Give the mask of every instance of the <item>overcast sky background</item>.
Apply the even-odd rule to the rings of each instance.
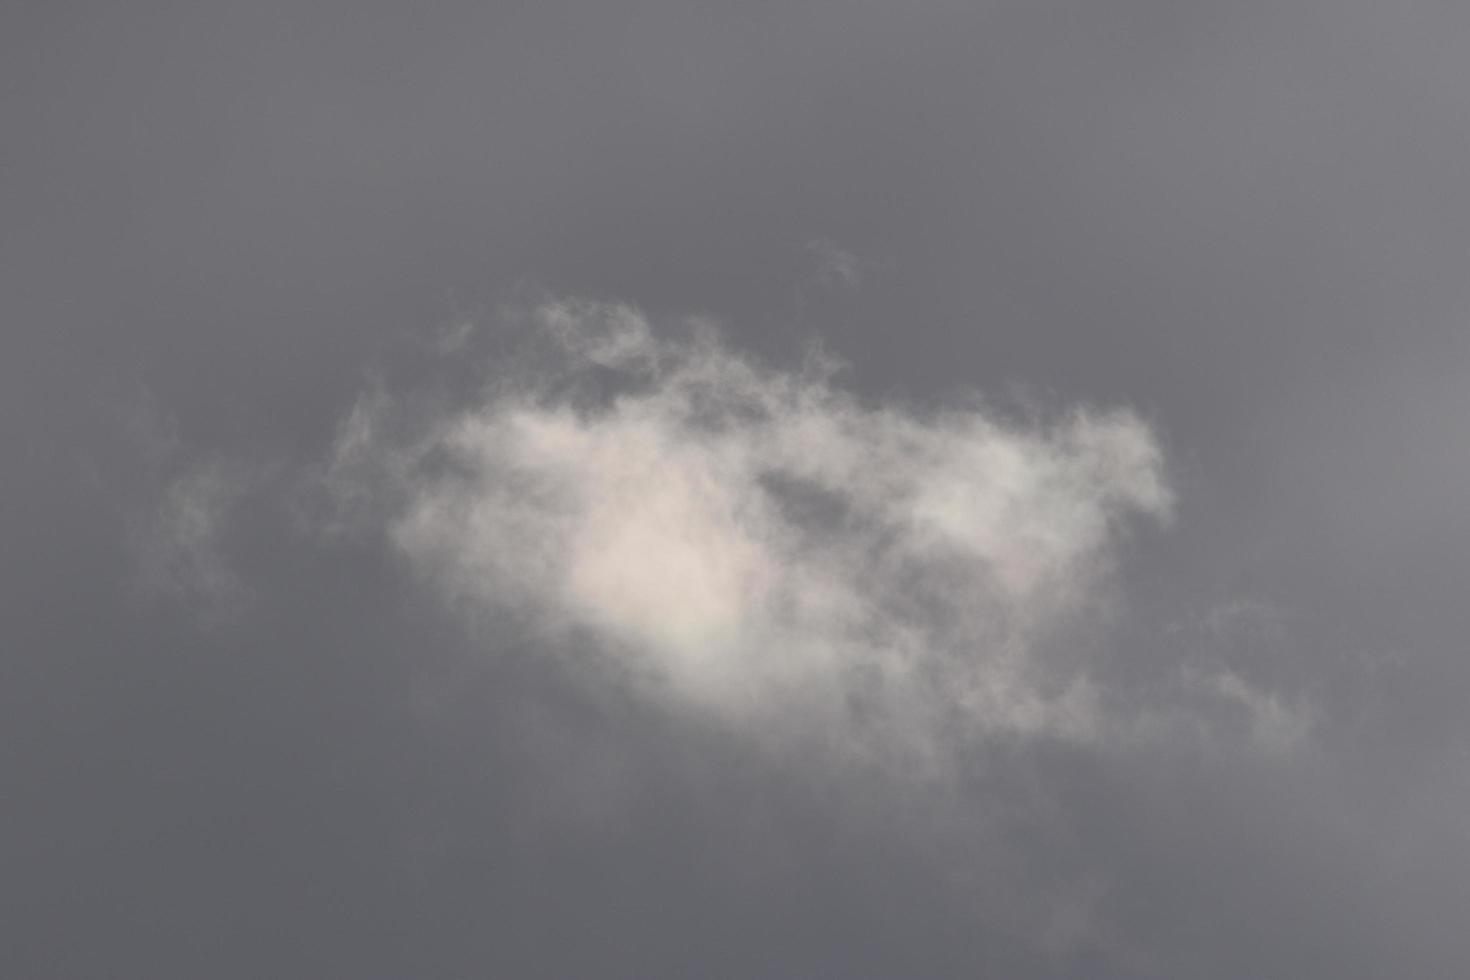
[[[1448,977],[1470,972],[1470,328],[1470,10],[1433,2],[548,3],[6,4],[0,28],[0,973],[18,977]]]

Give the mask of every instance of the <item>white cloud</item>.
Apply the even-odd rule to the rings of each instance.
[[[1053,422],[1019,424],[976,409],[919,410],[862,401],[837,386],[831,361],[814,357],[794,371],[765,367],[735,353],[710,329],[697,324],[674,339],[655,330],[638,310],[618,305],[558,301],[534,311],[540,356],[522,358],[492,377],[479,398],[394,438],[393,401],[380,396],[363,401],[344,429],[328,484],[354,509],[375,500],[394,546],[452,600],[519,620],[574,649],[596,651],[652,695],[757,733],[803,726],[862,751],[933,752],[943,730],[1095,738],[1104,728],[1085,661],[1042,654],[1049,635],[1084,616],[1108,581],[1113,547],[1131,518],[1166,519],[1172,505],[1159,448],[1148,427],[1130,412],[1077,410]]]

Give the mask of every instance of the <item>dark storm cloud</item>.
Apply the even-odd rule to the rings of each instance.
[[[204,6],[11,4],[0,20],[0,430],[5,448],[0,543],[4,970],[23,977],[604,975],[649,976],[1443,976],[1464,973],[1470,884],[1467,561],[1466,368],[1466,18],[1429,5],[1104,3],[673,5]],[[534,306],[549,294],[623,300],[655,321],[698,312],[721,319],[731,354],[783,374],[818,340],[852,364],[838,386],[861,405],[953,405],[972,389],[1036,416],[1074,405],[1123,405],[1149,424],[1178,500],[1170,530],[1110,540],[1106,612],[1063,649],[1105,680],[1108,717],[1158,716],[1164,737],[1093,741],[1038,735],[977,740],[942,781],[777,758],[685,711],[660,710],[551,657],[535,638],[458,609],[357,521],[392,516],[372,493],[330,508],[311,479],[364,390],[415,402],[381,446],[416,445],[432,422],[473,408],[479,369],[506,371],[516,344],[483,338],[504,303]]]

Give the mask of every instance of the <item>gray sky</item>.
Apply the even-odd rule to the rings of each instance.
[[[0,972],[13,977],[1446,977],[1470,971],[1470,657],[1470,384],[1470,195],[1470,15],[1438,3],[822,3],[777,4],[9,4],[0,19],[0,584]]]

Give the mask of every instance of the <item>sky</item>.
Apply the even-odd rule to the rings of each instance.
[[[1470,434],[1469,12],[1438,2],[1157,3],[1152,0],[760,3],[107,4],[7,3],[0,34],[0,974],[32,978],[898,977],[1115,978],[1438,978],[1470,972]]]

